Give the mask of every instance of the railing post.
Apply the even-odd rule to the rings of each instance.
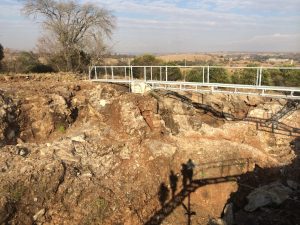
[[[166,81],[168,81],[168,67],[166,65]]]
[[[160,67],[160,81],[162,81],[162,67],[160,65],[159,69]]]
[[[89,66],[89,80],[91,80],[91,66]]]
[[[210,75],[209,70],[209,66],[208,64],[207,71],[207,83],[210,83]]]
[[[113,66],[111,66],[111,71],[112,79],[114,79],[114,73]]]
[[[203,72],[202,70],[202,75],[203,81],[202,81],[204,85],[205,81],[205,67],[203,66],[202,68]]]
[[[146,81],[147,80],[146,75],[146,67],[144,65],[144,81]]]
[[[260,67],[259,80],[259,86],[261,86],[262,80],[262,67]]]
[[[259,68],[257,68],[256,82],[256,86],[258,86],[259,82]]]

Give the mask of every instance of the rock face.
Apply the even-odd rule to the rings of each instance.
[[[19,112],[16,105],[11,98],[7,96],[0,90],[0,147],[1,147],[6,144],[12,144],[16,142],[16,137],[18,136],[19,130],[17,119]]]
[[[292,192],[293,191],[289,188],[278,182],[277,182],[266,185],[256,189],[247,196],[248,202],[249,203],[245,206],[245,210],[251,212],[261,207],[273,204],[278,205],[279,205],[287,199]]]
[[[195,223],[206,224],[210,218],[219,218],[231,194],[239,189],[236,176],[252,171],[255,165],[265,168],[287,164],[296,158],[290,142],[295,138],[258,129],[256,124],[240,120],[249,115],[258,115],[268,105],[281,105],[278,101],[264,103],[265,99],[251,99],[243,97],[213,96],[208,95],[202,96],[204,100],[196,103],[187,102],[183,97],[196,98],[187,94],[175,96],[164,92],[151,92],[146,95],[128,93],[127,87],[91,83],[77,80],[59,81],[48,77],[40,79],[21,81],[17,79],[0,83],[0,185],[0,223],[23,224],[150,224],[155,215],[159,215],[163,224],[183,224],[187,222],[186,212],[188,208],[195,213],[191,217]],[[195,165],[192,183],[185,186],[188,180],[185,174],[184,165],[190,158]],[[160,188],[163,182],[169,194],[163,198],[159,198]],[[292,127],[298,122],[293,119],[300,115],[296,111],[287,122]],[[237,120],[228,121],[226,116],[232,114]],[[227,213],[227,222],[232,219],[231,213]],[[177,179],[171,179],[171,174],[176,175]],[[169,210],[168,216],[162,213]],[[16,133],[11,134],[10,129]],[[207,183],[201,183],[204,179]]]

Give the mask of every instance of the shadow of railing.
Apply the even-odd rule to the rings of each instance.
[[[189,185],[183,186],[181,190],[177,194],[172,196],[171,200],[163,204],[161,209],[154,213],[149,220],[143,224],[145,225],[157,225],[162,223],[177,207],[182,206],[186,210],[186,214],[188,218],[186,223],[189,225],[191,224],[191,217],[196,214],[191,210],[190,201],[190,195],[198,189],[207,185],[223,183],[237,181],[237,178],[243,174],[247,173],[251,168],[250,166],[255,164],[254,161],[247,158],[241,158],[237,159],[231,159],[215,162],[204,163],[200,165],[197,165],[197,172],[193,176],[193,177],[203,176],[203,170],[207,170],[212,169],[219,168],[219,176],[197,179],[193,179]],[[233,170],[227,170],[228,175],[223,175],[224,167],[230,167],[239,166],[240,169],[239,172],[235,171],[232,175]],[[184,205],[184,200],[188,198],[188,206]],[[166,183],[162,183],[164,187]],[[246,171],[243,169],[246,168]]]
[[[226,204],[234,204],[233,213],[234,219],[240,220],[244,220],[235,216],[245,215],[245,223],[236,223],[240,225],[259,224],[284,224],[291,225],[300,223],[300,216],[299,211],[300,203],[299,199],[300,195],[299,191],[295,191],[294,194],[298,192],[297,196],[289,196],[283,205],[275,207],[271,204],[267,211],[262,210],[258,210],[253,214],[243,210],[246,204],[248,204],[246,197],[254,190],[264,185],[267,185],[275,181],[287,185],[287,180],[290,179],[300,183],[300,178],[299,174],[300,168],[300,162],[299,158],[300,148],[300,141],[299,136],[290,143],[291,147],[295,153],[296,157],[291,164],[287,165],[264,168],[259,167],[255,161],[247,158],[231,159],[218,162],[211,162],[200,165],[196,165],[198,172],[193,176],[197,178],[197,173],[201,173],[202,169],[216,168],[220,167],[233,166],[243,164],[243,168],[247,168],[247,172],[241,168],[240,174],[226,174],[211,178],[194,179],[188,185],[184,186],[167,202],[161,202],[162,204],[161,208],[154,212],[150,218],[142,224],[146,225],[158,225],[163,223],[178,207],[182,207],[185,210],[186,222],[181,222],[181,224],[192,225],[193,215],[195,218],[195,222],[199,209],[193,212],[191,202],[192,193],[203,187],[208,185],[225,183],[230,182],[236,182],[238,187],[237,191],[231,194]],[[248,223],[252,218],[262,221],[262,223]],[[276,223],[276,220],[284,221],[284,223]],[[256,214],[262,215],[256,218]],[[286,217],[282,218],[281,214]]]
[[[232,176],[216,178],[205,179],[195,180],[185,188],[184,188],[168,202],[158,211],[146,222],[145,221],[144,225],[157,225],[162,223],[166,217],[172,213],[175,209],[181,205],[183,205],[183,203],[186,198],[190,198],[191,193],[196,191],[197,189],[206,185],[213,184],[223,183],[232,181],[236,181],[236,178],[240,176],[237,175],[236,176]],[[188,220],[188,224],[190,224],[190,217],[195,214],[195,213],[191,211],[190,206],[190,205],[184,207],[187,212]]]

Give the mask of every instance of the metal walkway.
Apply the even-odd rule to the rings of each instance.
[[[89,68],[89,79],[94,82],[116,83],[134,85],[145,85],[152,89],[162,89],[176,91],[190,91],[200,93],[218,93],[242,95],[249,95],[276,98],[295,99],[300,100],[300,84],[296,83],[294,87],[276,86],[270,86],[264,85],[264,73],[267,71],[284,71],[284,73],[289,72],[289,76],[300,76],[300,67],[245,67],[199,66],[94,66]],[[249,84],[223,83],[211,83],[213,76],[218,76],[218,74],[212,75],[212,71],[216,71],[216,69],[221,69],[229,71],[234,75],[234,71],[239,70],[250,70],[251,76]],[[181,73],[186,75],[186,73],[192,70],[198,70],[198,77],[202,82],[185,82],[185,76],[180,80],[174,81],[174,74],[172,74],[176,70],[181,72]],[[286,79],[286,74],[281,78]],[[297,82],[298,77],[296,77],[295,82]]]

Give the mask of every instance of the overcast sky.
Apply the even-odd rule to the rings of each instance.
[[[168,53],[222,51],[249,51],[253,52],[272,51],[295,51],[300,52],[300,0],[182,0],[89,0],[80,0],[81,3],[91,2],[111,10],[117,19],[117,26],[110,44],[114,52],[123,53]],[[42,31],[39,24],[21,15],[22,0],[0,0],[0,43],[5,47],[29,50],[34,49],[36,41]]]

